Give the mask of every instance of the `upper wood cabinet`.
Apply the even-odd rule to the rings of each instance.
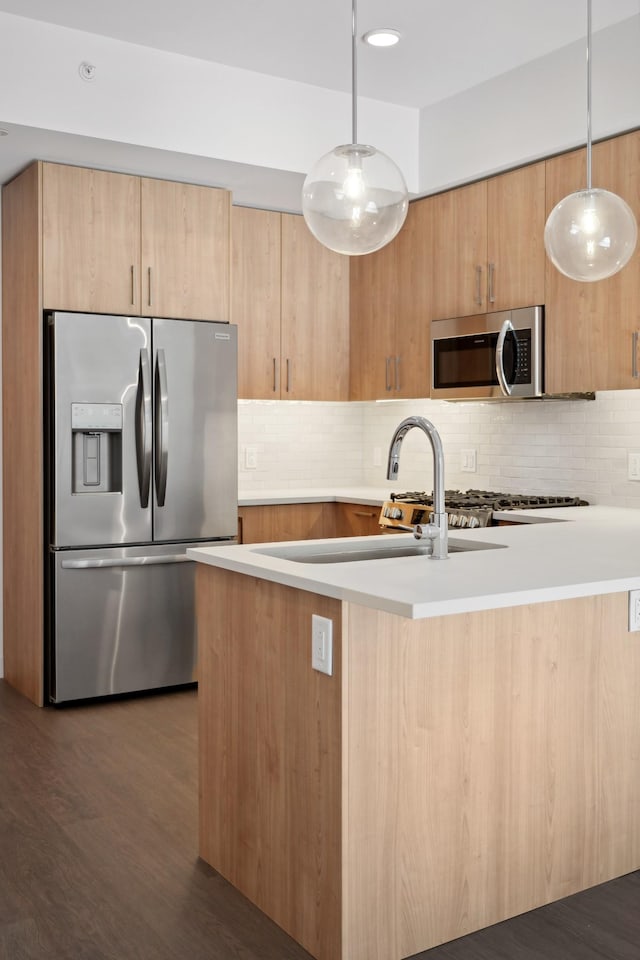
[[[229,225],[230,193],[224,190],[49,163],[42,164],[43,306],[49,309],[174,317],[187,319],[227,320],[229,303]]]
[[[239,396],[245,398],[315,400],[344,400],[348,399],[349,313],[349,259],[327,250],[311,234],[301,216],[235,207],[232,211],[232,251],[231,320],[238,325],[239,355]]]
[[[229,290],[230,220],[231,193],[222,189],[155,179],[141,179],[141,185],[142,313],[178,318],[227,321],[229,317]]]
[[[430,386],[429,334],[430,330],[432,284],[431,279],[433,208],[433,198],[411,202],[405,224],[394,240],[377,252],[364,256],[351,258],[351,335],[350,356],[351,381],[350,398],[356,400],[428,397]]]
[[[637,375],[640,359],[636,354],[640,320],[640,249],[636,248],[631,260],[619,273],[608,279],[596,282],[581,282],[568,279],[547,260],[546,273],[545,347],[546,359],[546,392],[556,393],[638,388],[640,383]],[[626,200],[640,220],[640,131],[595,144],[593,151],[593,186],[610,190]],[[561,198],[586,186],[586,151],[582,149],[547,161],[547,215]]]
[[[140,313],[140,181],[137,177],[57,164],[42,163],[42,285],[44,308],[118,314]]]
[[[281,396],[286,399],[303,400],[321,399],[330,401],[347,400],[349,389],[349,282],[350,258],[330,251],[316,240],[301,215],[282,214],[281,361],[282,365]]]
[[[238,396],[247,399],[280,398],[281,264],[281,214],[276,212],[233,206],[231,224],[231,322],[238,326]]]
[[[544,303],[544,284],[545,164],[542,162],[441,194],[433,198],[433,250],[433,319],[439,319],[504,310]]]

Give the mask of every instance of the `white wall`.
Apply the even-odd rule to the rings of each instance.
[[[586,141],[586,82],[585,41],[566,47],[421,111],[419,144],[420,192],[426,194],[574,147]],[[640,18],[639,14],[594,34],[592,46],[592,119],[594,140],[640,125]],[[594,167],[594,185],[598,186],[597,171]]]
[[[305,172],[336,144],[348,142],[351,134],[351,95],[191,58],[7,14],[0,14],[0,118],[5,122],[289,171]],[[404,172],[410,191],[418,190],[418,110],[360,98],[359,105],[359,136],[393,156]],[[84,60],[96,65],[96,78],[88,84],[79,77],[78,66]]]

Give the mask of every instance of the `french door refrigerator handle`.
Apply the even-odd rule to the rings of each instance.
[[[505,340],[508,333],[515,333],[513,325],[510,319],[506,319],[502,325],[498,338],[496,346],[496,373],[499,384],[503,394],[508,397],[512,395],[512,389],[508,382],[505,374],[503,357]]]
[[[140,353],[139,372],[136,402],[136,416],[135,423],[137,467],[141,508],[148,508],[151,474],[152,439],[151,382],[149,355],[147,348],[141,348]]]
[[[61,560],[61,566],[65,569],[89,569],[123,567],[154,565],[189,562],[194,562],[185,554],[171,554],[169,555],[132,557],[115,559],[111,558],[89,558],[73,560]]]
[[[165,354],[163,349],[158,349],[156,357],[155,388],[155,470],[156,498],[158,507],[163,507],[165,502],[168,460],[168,433],[169,435],[167,380]]]

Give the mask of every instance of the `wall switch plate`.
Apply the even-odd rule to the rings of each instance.
[[[640,590],[631,590],[629,593],[629,632],[636,632],[640,631]]]
[[[477,451],[474,449],[465,449],[461,451],[461,457],[460,468],[462,472],[477,472]]]
[[[244,449],[244,465],[246,470],[253,470],[257,469],[257,447],[247,445]]]
[[[312,617],[312,665],[313,669],[331,676],[332,674],[332,634],[333,620],[313,614]]]
[[[640,453],[628,453],[628,480],[640,481]]]

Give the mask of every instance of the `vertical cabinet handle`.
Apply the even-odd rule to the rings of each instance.
[[[275,393],[277,390],[277,361],[275,357],[273,359],[273,392]]]
[[[400,391],[400,356],[395,356],[395,387],[396,391]]]
[[[289,393],[290,391],[290,386],[291,382],[290,377],[290,361],[288,357],[286,360],[286,392]]]
[[[488,263],[488,303],[495,303],[494,281],[495,267],[495,263]]]
[[[148,268],[148,306],[152,306],[152,269],[150,265]]]
[[[391,391],[390,370],[391,357],[385,357],[385,381],[386,391]]]
[[[135,292],[135,265],[131,264],[131,305],[135,305],[136,301]]]
[[[477,264],[476,269],[476,290],[475,303],[480,306],[482,305],[482,266]]]
[[[638,343],[640,335],[640,331],[634,331],[632,335],[632,377],[637,380],[640,376],[638,368]]]

